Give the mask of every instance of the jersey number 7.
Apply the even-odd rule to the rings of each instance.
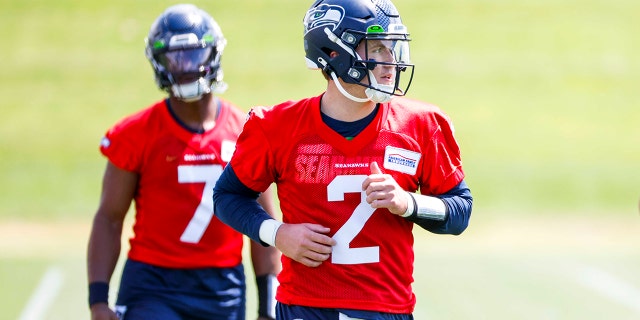
[[[209,225],[214,214],[213,207],[213,188],[216,182],[221,175],[223,170],[222,165],[182,165],[178,167],[178,183],[205,183],[204,189],[202,194],[201,201],[196,209],[192,218],[181,236],[180,241],[188,243],[198,243]]]

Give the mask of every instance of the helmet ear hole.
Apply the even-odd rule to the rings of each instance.
[[[331,67],[331,66],[327,64],[328,65],[325,65],[322,69],[322,71],[328,75],[331,75],[331,73],[335,72]]]
[[[371,60],[371,59],[364,62],[362,62],[362,65],[366,67],[366,69],[370,70],[374,70],[377,64],[378,63],[374,60]]]

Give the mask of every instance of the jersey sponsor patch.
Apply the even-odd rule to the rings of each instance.
[[[384,169],[392,170],[412,175],[416,175],[418,163],[421,157],[421,154],[416,152],[391,146],[387,146],[385,150],[384,163]]]

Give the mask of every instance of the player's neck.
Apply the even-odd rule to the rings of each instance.
[[[202,99],[192,102],[187,102],[171,97],[170,100],[170,107],[175,116],[187,127],[196,131],[205,131],[214,127],[218,114],[218,100],[211,94],[207,94]]]
[[[321,100],[321,112],[334,119],[347,122],[353,122],[362,119],[370,114],[375,109],[376,103],[371,101],[359,102],[354,101],[344,96],[330,81],[329,85]],[[359,87],[359,88],[352,87],[357,90],[364,87],[353,85]]]

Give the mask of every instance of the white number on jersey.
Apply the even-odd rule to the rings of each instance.
[[[202,237],[210,222],[214,215],[213,208],[213,188],[216,182],[222,174],[223,169],[221,165],[182,165],[178,167],[178,183],[200,183],[205,182],[205,184],[200,203],[197,208],[192,218],[181,236],[180,241],[188,243],[198,243]]]
[[[347,221],[333,236],[337,243],[333,248],[332,253],[332,263],[337,264],[352,264],[375,263],[379,262],[379,246],[375,246],[358,248],[350,248],[350,243],[360,232],[375,210],[366,201],[366,194],[362,189],[362,183],[366,179],[367,175],[344,175],[336,177],[327,187],[328,201],[344,201],[344,193],[361,193],[361,201]]]

